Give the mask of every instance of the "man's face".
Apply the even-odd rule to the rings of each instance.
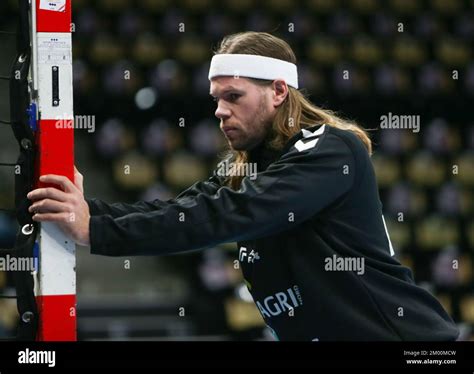
[[[271,96],[272,92],[271,88],[258,85],[245,78],[223,77],[216,77],[211,80],[210,93],[215,99],[217,103],[217,108],[215,112],[216,117],[221,120],[220,127],[232,149],[241,151],[246,150],[251,150],[265,139],[272,124],[275,113],[275,108],[272,104]]]

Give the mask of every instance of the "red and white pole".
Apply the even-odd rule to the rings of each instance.
[[[74,137],[73,128],[74,120],[73,109],[71,11],[72,0],[31,0],[32,40],[33,62],[31,72],[38,110],[37,143],[39,152],[37,169],[38,175],[52,174],[63,175],[74,181]],[[40,315],[37,341],[76,341],[76,288],[75,265],[75,243],[64,235],[54,223],[42,223],[39,238],[39,267],[37,275],[36,297]],[[40,182],[37,187],[44,187]],[[75,217],[72,212],[71,219]]]

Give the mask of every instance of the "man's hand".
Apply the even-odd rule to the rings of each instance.
[[[45,175],[40,177],[40,181],[44,183],[59,185],[63,190],[53,187],[39,188],[30,192],[27,197],[34,202],[28,210],[33,214],[33,220],[39,222],[56,222],[60,228],[78,244],[86,246],[90,244],[90,237],[89,226],[90,216],[89,207],[83,196],[83,177],[75,167],[75,183],[73,184],[67,177],[56,175]]]

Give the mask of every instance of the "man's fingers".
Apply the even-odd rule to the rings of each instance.
[[[46,188],[40,188],[32,191],[28,193],[27,198],[34,201],[45,199],[49,199],[58,201],[65,202],[68,200],[68,195],[64,192],[56,188],[52,187],[48,187]]]
[[[74,183],[79,190],[83,193],[83,176],[78,170],[75,165],[74,167]]]
[[[32,218],[34,221],[39,222],[51,222],[64,223],[73,222],[74,220],[74,214],[72,213],[37,213]]]
[[[67,212],[71,212],[72,210],[70,206],[64,203],[49,199],[43,199],[43,200],[36,202],[29,207],[29,212],[34,213],[46,213]]]
[[[74,166],[74,174],[80,176],[81,178],[83,177],[79,170],[78,170],[76,166]]]
[[[62,187],[62,189],[66,192],[70,192],[75,191],[76,187],[67,177],[59,175],[55,175],[52,174],[48,175],[44,175],[40,177],[40,181],[44,183],[47,183],[56,184]]]

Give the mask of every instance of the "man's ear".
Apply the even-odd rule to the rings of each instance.
[[[272,88],[273,94],[272,96],[273,106],[276,107],[280,106],[284,101],[288,95],[288,87],[285,81],[283,80],[274,80],[272,83]]]

